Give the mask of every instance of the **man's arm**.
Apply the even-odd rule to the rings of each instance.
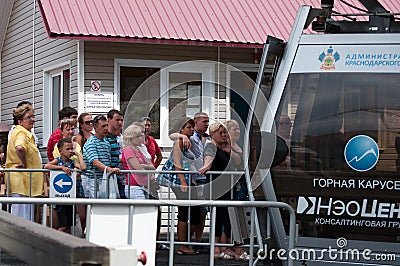
[[[114,168],[107,166],[98,160],[96,159],[92,161],[92,165],[101,171],[104,171],[106,168],[106,172],[108,173],[111,173],[120,174],[120,169],[118,168]]]

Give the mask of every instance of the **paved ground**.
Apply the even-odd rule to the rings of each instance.
[[[209,253],[203,253],[196,255],[182,255],[174,254],[174,265],[178,266],[197,265],[209,265]],[[169,251],[160,250],[156,257],[156,265],[169,265]],[[249,263],[247,262],[231,260],[215,260],[215,264],[216,266],[220,265],[239,266],[249,265]],[[277,261],[273,262],[269,261],[259,261],[257,265],[263,265],[278,266],[283,265]]]
[[[197,265],[209,265],[209,253],[203,253],[196,255],[181,255],[175,254],[174,259],[174,265],[178,266]],[[8,254],[4,251],[0,250],[0,266],[27,266],[29,265],[15,258]],[[165,250],[160,250],[156,257],[156,265],[158,266],[169,265],[169,251]],[[216,266],[221,265],[237,266],[241,266],[248,265],[248,262],[237,261],[231,260],[216,260],[215,263]],[[278,262],[265,261],[261,261],[256,265],[262,265],[279,266],[282,264]]]
[[[176,253],[174,255],[174,265],[179,266],[184,266],[191,265],[195,266],[200,265],[209,265],[209,247],[201,247],[200,254],[194,255],[180,255]],[[30,265],[19,260],[7,253],[3,250],[0,250],[0,266],[28,266]],[[159,250],[156,256],[156,265],[158,266],[169,265],[169,250]],[[214,265],[218,266],[220,265],[237,266],[242,266],[249,265],[249,262],[230,260],[216,260]],[[260,260],[257,264],[258,265],[281,266],[281,262],[277,261],[272,262],[267,260],[263,261]]]

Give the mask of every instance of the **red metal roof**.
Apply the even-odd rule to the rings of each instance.
[[[43,0],[37,0],[47,32],[50,37],[89,40],[103,40],[114,41],[164,43],[221,46],[261,47],[268,35],[287,40],[299,6],[304,5],[320,6],[320,0],[199,0]],[[399,0],[381,0],[382,5],[392,12],[399,12],[400,8]],[[361,12],[344,5],[340,1],[336,0],[335,10],[342,13],[359,13]],[[347,2],[364,9],[362,5],[356,0],[347,0]]]

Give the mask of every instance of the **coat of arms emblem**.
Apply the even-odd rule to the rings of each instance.
[[[322,70],[330,70],[335,69],[335,62],[339,61],[340,60],[340,56],[338,52],[334,52],[334,51],[331,45],[327,50],[326,53],[324,52],[321,53],[318,58],[321,63],[322,61],[322,64],[320,68]]]

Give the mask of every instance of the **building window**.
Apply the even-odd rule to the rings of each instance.
[[[47,119],[43,119],[43,143],[45,147],[52,132],[56,129],[58,121],[58,111],[64,107],[70,105],[70,72],[69,63],[58,66],[52,69],[48,69],[44,70],[44,117]]]
[[[129,125],[143,116],[149,116],[152,120],[152,136],[156,138],[161,146],[171,146],[172,144],[168,136],[179,118],[185,116],[192,116],[197,112],[202,111],[212,115],[214,110],[212,100],[214,96],[214,65],[210,63],[200,62],[187,62],[175,64],[177,62],[165,61],[141,60],[116,59],[115,64],[115,80],[117,80],[115,94],[119,97],[117,101],[117,106],[125,115],[125,125]]]
[[[152,121],[152,131],[151,135],[156,139],[160,138],[159,124],[160,120],[160,103],[159,99],[160,97],[159,76],[160,68],[142,67],[120,67],[120,111],[125,114],[125,125],[129,125],[138,120],[140,117],[147,116],[151,117]],[[151,76],[153,80],[148,80]]]
[[[51,82],[52,102],[52,122],[51,127],[53,130],[57,127],[58,119],[58,110],[59,110],[66,106],[69,106],[70,100],[70,70],[66,69],[52,75]]]

